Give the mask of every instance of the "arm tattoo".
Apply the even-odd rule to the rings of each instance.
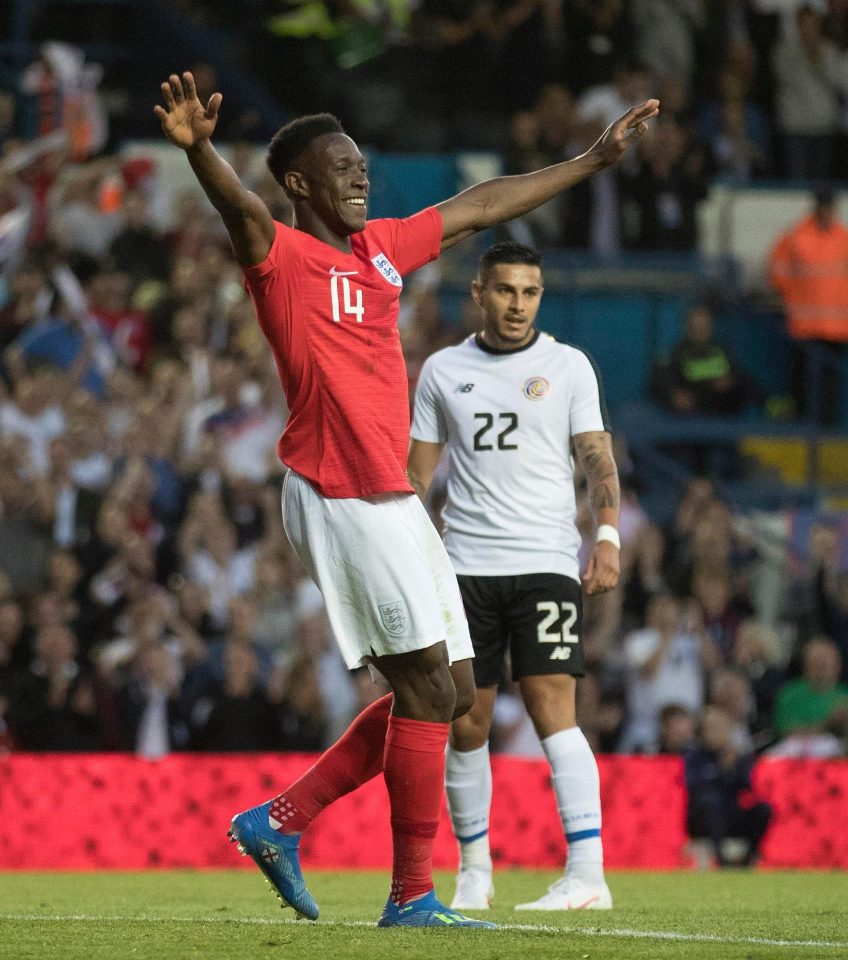
[[[610,435],[603,432],[591,432],[576,435],[574,439],[575,449],[586,476],[591,506],[597,519],[599,510],[607,508],[618,509],[620,502],[619,484],[616,466],[612,453]]]

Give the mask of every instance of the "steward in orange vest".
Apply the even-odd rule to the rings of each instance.
[[[788,332],[794,339],[803,340],[815,339],[836,342],[848,342],[848,228],[835,219],[833,194],[830,188],[819,188],[815,194],[814,212],[781,236],[768,257],[769,281],[780,293],[784,303]]]

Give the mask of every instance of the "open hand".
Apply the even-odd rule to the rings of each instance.
[[[648,131],[647,122],[658,115],[660,104],[658,99],[650,99],[634,107],[610,125],[588,152],[596,154],[605,166],[614,164],[622,157],[631,144],[643,136]]]
[[[163,131],[170,141],[182,149],[187,149],[210,137],[217,123],[218,111],[222,101],[222,95],[216,92],[210,98],[205,108],[198,99],[193,75],[189,72],[183,72],[182,79],[174,73],[161,86],[165,107],[156,104],[154,111],[161,123]]]

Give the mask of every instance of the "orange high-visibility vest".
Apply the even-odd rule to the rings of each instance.
[[[784,301],[788,332],[794,339],[819,339],[831,341],[848,341],[848,228],[835,221],[827,231],[821,228],[811,215],[781,236],[769,256],[768,269],[770,282],[780,293]]]

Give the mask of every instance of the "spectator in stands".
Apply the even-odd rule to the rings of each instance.
[[[509,138],[505,152],[506,172],[511,175],[529,173],[542,168],[552,161],[550,156],[541,143],[543,123],[536,111],[524,110],[514,114],[510,121]],[[510,224],[509,229],[510,237],[523,237],[528,242],[544,245],[558,244],[563,238],[563,215],[566,204],[566,194],[549,201]],[[425,354],[430,352],[430,343],[424,343]],[[573,110],[573,102],[568,99],[568,109]],[[586,245],[572,242],[569,245]]]
[[[216,439],[222,452],[222,463],[226,476],[233,482],[246,480],[258,486],[270,477],[272,459],[268,452],[274,449],[283,424],[277,390],[271,385],[269,380],[270,364],[264,363],[260,381],[247,379],[248,372],[243,360],[239,360],[237,380],[238,386],[230,386],[224,395],[224,406],[204,422],[203,431]]]
[[[14,745],[8,718],[15,687],[21,650],[21,640],[24,624],[23,613],[19,605],[7,599],[0,600],[0,757],[10,751]]]
[[[175,308],[170,325],[171,354],[182,363],[191,383],[191,402],[198,403],[210,397],[211,377],[214,352],[210,340],[210,332],[207,318],[196,303],[185,303]]]
[[[845,359],[845,344],[848,339],[848,228],[836,219],[833,190],[827,185],[816,188],[812,214],[793,226],[779,237],[769,256],[769,279],[780,295],[784,306],[788,331],[796,345],[793,356],[791,387],[798,412],[825,424],[835,424],[839,415],[841,365]]]
[[[699,119],[699,135],[709,148],[711,172],[739,183],[747,183],[750,179],[767,175],[772,168],[772,146],[768,121],[760,107],[746,98],[744,85],[737,72],[725,68],[718,80],[719,98],[703,107]]]
[[[47,588],[55,596],[65,612],[65,620],[72,624],[77,623],[81,610],[81,605],[85,600],[82,590],[83,568],[72,550],[61,547],[53,550],[50,555]]]
[[[47,473],[50,465],[49,445],[52,440],[64,434],[67,427],[66,417],[58,401],[56,381],[62,374],[50,364],[38,364],[31,373],[25,372],[17,379],[13,399],[0,403],[0,431],[7,437],[20,436],[26,441],[26,471],[30,478]]]
[[[122,226],[110,245],[110,253],[118,270],[131,275],[136,283],[142,280],[151,278],[163,280],[167,277],[168,265],[168,251],[150,223],[147,200],[141,192],[136,190],[128,190],[123,196],[121,207]]]
[[[660,732],[658,753],[672,755],[682,755],[693,746],[695,738],[695,719],[691,711],[679,704],[671,703],[663,707],[660,713]]]
[[[105,256],[121,227],[119,213],[120,193],[113,199],[112,195],[119,191],[117,169],[115,158],[107,156],[75,168],[73,173],[64,182],[57,198],[58,202],[51,224],[51,233],[66,253],[96,260]]]
[[[698,237],[696,213],[698,204],[707,196],[706,171],[702,150],[685,128],[672,118],[657,121],[648,137],[644,138],[635,154],[639,162],[635,167],[622,167],[618,169],[621,198],[622,246],[626,249],[689,251],[696,249]]]
[[[127,367],[136,371],[144,370],[149,360],[152,347],[152,337],[148,312],[131,304],[131,299],[134,286],[134,278],[128,266],[117,269],[111,268],[98,270],[92,274],[85,287],[89,311],[96,319],[109,340],[118,359]],[[158,252],[163,253],[161,239],[157,241]]]
[[[632,5],[631,13],[636,33],[636,50],[639,60],[658,77],[677,77],[684,81],[686,89],[690,89],[695,76],[697,51],[699,36],[706,24],[706,4],[682,2],[678,0],[639,0]]]
[[[633,532],[633,537],[622,537],[621,569],[622,583],[622,620],[627,629],[644,623],[647,605],[653,596],[661,592],[667,592],[668,588],[663,571],[663,564],[666,551],[665,538],[660,528],[646,519]],[[628,504],[633,502],[635,493],[622,483],[622,506],[620,528],[623,533],[626,525],[621,521],[629,516]]]
[[[0,430],[0,504],[2,508],[0,515],[0,569],[16,596],[23,596],[37,590],[45,577],[50,546],[49,534],[44,528],[40,514],[36,486],[31,477],[31,469],[25,441],[21,438],[4,436]]]
[[[115,559],[122,547],[132,535],[126,510],[114,497],[103,501],[98,509],[94,525],[89,538],[77,548],[77,555],[84,568],[86,586],[90,587],[92,578],[105,568],[109,562]],[[89,601],[93,601],[93,596],[89,593]]]
[[[704,702],[704,671],[714,668],[718,661],[718,654],[699,621],[696,604],[688,602],[684,614],[677,600],[669,594],[658,594],[649,603],[646,628],[632,632],[624,641],[624,652],[628,668],[627,687],[628,720],[619,749],[624,752],[656,752],[659,745],[660,711],[668,704],[678,704],[698,715]]]
[[[624,227],[619,192],[619,178],[616,171],[608,170],[568,191],[558,198],[564,211],[562,241],[564,246],[587,247],[602,256],[608,257],[618,253],[622,245],[622,234]],[[575,133],[576,147],[581,151],[587,149],[620,113],[615,113],[617,106],[624,106],[625,112],[630,105],[652,95],[653,81],[648,71],[638,64],[620,62],[615,65],[611,82],[585,90],[578,103],[578,114],[581,124]],[[627,158],[628,169],[634,176],[639,165],[635,154]],[[663,116],[667,105],[663,102]]]
[[[252,595],[256,610],[254,636],[257,647],[269,656],[282,654],[290,659],[294,648],[298,617],[297,598],[298,574],[295,569],[296,560],[285,552],[281,542],[261,548],[257,555],[255,569],[255,587]]]
[[[768,804],[753,799],[751,781],[753,756],[737,748],[733,741],[733,722],[728,713],[718,706],[707,706],[703,715],[698,743],[685,757],[685,776],[688,796],[686,822],[687,831],[692,838],[710,840],[719,866],[739,865],[729,858],[728,839],[746,840],[746,848],[741,860],[741,865],[752,866],[758,858],[760,845],[773,814]]]
[[[839,651],[842,663],[841,682],[848,684],[848,574],[842,573],[833,578],[833,583],[828,582],[825,578],[821,578],[819,582],[821,592],[820,599],[822,610],[822,622],[827,634],[832,638]]]
[[[797,643],[792,651],[789,667],[790,672],[799,672],[800,659],[799,654],[800,645],[815,635],[828,633],[824,607],[824,597],[833,591],[841,566],[841,549],[839,527],[832,519],[827,517],[816,517],[810,525],[804,542],[796,545],[796,554],[789,566],[784,600],[785,616],[795,631]]]
[[[68,422],[67,439],[72,449],[71,474],[75,483],[89,492],[102,493],[112,481],[113,469],[113,456],[106,431],[106,412],[104,404],[92,394],[81,388],[76,388],[68,397],[65,406]]]
[[[243,593],[231,598],[228,607],[228,616],[225,631],[228,645],[235,642],[251,649],[256,660],[255,671],[259,680],[264,683],[268,678],[273,664],[273,657],[272,653],[259,647],[255,642],[256,634],[257,606],[251,594]],[[223,653],[225,658],[227,648],[225,647]]]
[[[142,638],[129,664],[120,692],[119,705],[121,724],[121,748],[149,759],[158,759],[175,750],[186,749],[189,731],[184,701],[181,696],[181,673],[177,655],[166,643]]]
[[[202,585],[188,581],[178,575],[174,575],[169,585],[176,594],[178,605],[177,609],[178,615],[200,638],[207,647],[211,642],[219,640],[221,636],[220,631],[214,627],[209,610],[209,591]]]
[[[731,721],[731,745],[741,754],[753,752],[756,745],[753,739],[751,729],[754,712],[754,699],[747,677],[741,673],[728,668],[714,670],[709,679],[709,703],[722,709]]]
[[[807,642],[802,649],[802,674],[800,678],[785,682],[778,694],[775,713],[776,730],[782,739],[770,753],[781,756],[835,756],[844,752],[848,733],[848,685],[839,682],[841,666],[839,653],[834,643],[827,637],[817,637]]]
[[[272,707],[259,683],[259,662],[252,646],[239,639],[231,639],[227,643],[224,653],[224,670],[222,683],[194,703],[191,710],[192,734],[188,749],[219,752],[262,751],[276,749],[274,717]]]
[[[725,657],[731,653],[739,621],[751,613],[750,598],[752,572],[757,560],[757,552],[751,543],[735,529],[734,518],[728,506],[709,494],[703,501],[698,492],[703,481],[699,479],[689,485],[695,492],[688,504],[685,497],[679,515],[689,525],[674,542],[668,558],[668,578],[679,594],[691,594],[697,600],[708,631]],[[696,514],[686,517],[692,503],[700,505]],[[705,491],[713,489],[707,484]]]
[[[50,469],[36,484],[39,506],[40,519],[51,530],[54,543],[64,547],[72,547],[87,541],[90,537],[101,502],[100,494],[80,486],[73,476],[72,449],[70,439],[66,434],[53,439],[49,444]]]
[[[705,628],[724,662],[730,657],[733,649],[739,624],[749,609],[741,610],[732,593],[729,566],[716,569],[705,565],[695,567],[691,581],[692,595],[698,606]],[[700,526],[698,530],[703,530],[706,524]]]
[[[35,658],[14,686],[8,721],[16,743],[21,750],[59,752],[95,751],[99,743],[95,689],[91,675],[76,659],[77,641],[71,630],[63,624],[51,624],[39,629],[35,639]]]
[[[60,302],[34,324],[27,327],[6,350],[5,363],[12,380],[19,381],[24,374],[38,366],[51,365],[64,373],[66,392],[78,384],[100,397],[105,392],[105,380],[114,365],[114,355],[108,338],[100,329],[97,323],[86,315]]]
[[[185,572],[188,579],[207,588],[210,596],[210,613],[215,624],[222,627],[226,622],[228,606],[231,598],[239,594],[249,592],[254,583],[255,548],[237,549],[237,540],[235,526],[229,519],[222,519],[217,525],[203,529],[197,529],[193,539],[183,541]]]
[[[4,351],[23,331],[43,318],[48,311],[52,300],[52,292],[48,284],[48,274],[41,261],[40,257],[30,254],[18,266],[11,276],[7,276],[8,289],[7,300],[0,310],[0,350]],[[8,382],[8,375],[4,364],[3,375]]]
[[[748,678],[754,701],[754,710],[751,724],[756,748],[760,749],[768,744],[774,737],[772,723],[776,698],[784,679],[784,672],[779,666],[779,653],[777,637],[768,627],[754,619],[746,619],[738,627],[731,659],[732,667]]]
[[[776,83],[776,103],[778,127],[783,139],[784,174],[792,178],[829,178],[832,174],[834,143],[839,117],[839,100],[845,86],[845,70],[839,51],[823,32],[823,16],[811,5],[804,4],[797,11],[795,30],[787,30],[773,53],[773,72]]]
[[[737,413],[750,404],[762,399],[762,395],[750,376],[736,364],[727,348],[716,339],[712,313],[705,305],[697,305],[688,311],[685,318],[684,337],[672,349],[669,355],[658,362],[653,373],[652,391],[656,400],[668,409],[677,414],[725,415]]]
[[[8,724],[8,717],[16,674],[15,665],[15,652],[23,626],[23,618],[21,610],[16,604],[3,600],[0,604],[0,756],[9,752],[13,746],[11,731]]]
[[[321,751],[326,747],[327,719],[315,662],[309,655],[303,654],[295,660],[287,671],[279,671],[269,685],[269,697],[277,701],[275,742],[277,750],[307,752]]]
[[[580,90],[609,83],[612,79],[622,51],[633,48],[633,32],[626,4],[621,0],[574,0],[569,5],[549,4],[553,7],[567,7],[563,12],[563,23],[566,46],[564,62],[568,82],[575,89]]]
[[[27,654],[23,640],[25,624],[23,610],[20,604],[8,598],[0,600],[0,658],[3,662],[0,666],[0,692],[11,695],[11,682],[15,672],[25,666]]]

